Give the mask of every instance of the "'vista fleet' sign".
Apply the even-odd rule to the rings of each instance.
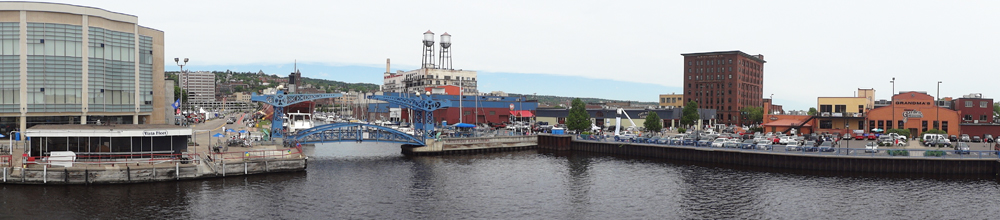
[[[165,136],[168,134],[167,131],[143,131],[143,136]]]

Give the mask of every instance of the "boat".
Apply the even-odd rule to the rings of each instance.
[[[312,114],[306,113],[297,112],[295,113],[287,113],[289,120],[289,125],[287,129],[289,133],[294,133],[294,132],[311,128],[315,125],[312,119]]]

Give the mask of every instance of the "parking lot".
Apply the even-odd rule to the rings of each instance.
[[[928,156],[936,158],[996,158],[1000,157],[993,148],[993,143],[978,142],[969,142],[970,150],[966,153],[957,153],[954,148],[948,147],[927,147],[920,145],[919,140],[910,140],[909,145],[903,146],[882,146],[878,147],[878,152],[874,153],[870,152],[865,152],[865,144],[875,140],[841,140],[837,146],[831,152],[811,151],[786,151],[785,145],[773,145],[770,150],[750,149],[745,149],[733,148],[733,150],[750,151],[763,151],[796,154],[826,155],[861,156],[880,157],[899,156],[922,157]],[[596,141],[615,142],[615,139],[604,139]],[[656,145],[670,145],[668,144],[653,144]],[[682,146],[693,147],[693,146],[682,145]],[[891,153],[889,151],[896,151]]]

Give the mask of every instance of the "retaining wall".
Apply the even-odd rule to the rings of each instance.
[[[834,155],[812,155],[749,151],[714,148],[627,143],[604,142],[573,140],[572,136],[566,135],[540,135],[538,138],[539,148],[553,150],[567,150],[636,156],[713,163],[764,167],[828,171],[894,173],[955,174],[998,174],[1000,163],[995,159],[955,158],[930,158],[919,156],[868,157]]]

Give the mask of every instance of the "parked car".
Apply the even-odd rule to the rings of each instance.
[[[741,144],[741,142],[736,139],[729,139],[722,145],[726,148],[739,148],[739,147]]]
[[[877,140],[878,136],[877,134],[871,133],[869,134],[865,134],[867,135],[866,138],[868,140]]]
[[[959,142],[954,145],[955,154],[970,154],[970,148],[967,142]]]
[[[897,140],[898,139],[893,139],[893,138],[887,135],[883,135],[878,139],[878,143],[884,146],[892,146],[896,144]]]
[[[724,147],[724,143],[725,143],[727,139],[725,138],[717,138],[711,143],[711,147],[716,147],[720,148]]]
[[[972,136],[972,142],[978,142],[976,143],[982,142],[982,138],[979,137],[981,136]]]
[[[754,149],[756,145],[754,140],[752,139],[746,139],[748,140],[744,140],[740,145],[739,148],[744,149]]]
[[[768,141],[764,142],[759,142],[755,147],[755,149],[760,150],[772,150],[773,143],[771,141]]]
[[[630,131],[623,131],[618,135],[617,135],[614,137],[615,141],[624,141],[629,142],[633,141],[636,137],[636,135]]]
[[[875,142],[867,142],[865,146],[865,152],[868,153],[877,153],[879,152],[878,148],[878,144]]]
[[[689,137],[684,139],[683,138],[682,145],[687,146],[695,146],[697,144],[698,140]]]
[[[862,140],[866,139],[866,137],[864,133],[855,133],[855,136],[852,138],[858,140]]]
[[[958,141],[958,137],[955,135],[950,135],[948,139],[952,142],[956,142]]]
[[[970,142],[971,140],[970,136],[967,134],[961,134],[960,138],[959,136],[959,141],[962,142]]]
[[[794,142],[790,143],[785,146],[785,150],[788,151],[800,151],[802,150],[802,146],[797,143],[799,142]]]
[[[801,147],[803,152],[814,152],[818,150],[816,142],[812,141],[806,141]]]
[[[849,133],[845,133],[842,137],[843,140],[852,140],[854,136],[853,136]]]
[[[711,146],[712,142],[708,137],[704,137],[706,138],[699,139],[697,142],[696,146],[702,147],[706,147]]]
[[[784,136],[779,139],[779,143],[782,144],[787,144],[795,142],[797,142],[797,141],[794,136]]]
[[[983,139],[984,141],[988,143],[992,143],[995,142],[994,137],[990,134],[984,134]]]
[[[818,148],[820,152],[831,152],[835,151],[835,149],[832,141],[828,141],[821,143]]]
[[[931,139],[933,140],[925,141],[925,146],[930,147],[951,147],[952,145],[952,143],[947,139]]]

